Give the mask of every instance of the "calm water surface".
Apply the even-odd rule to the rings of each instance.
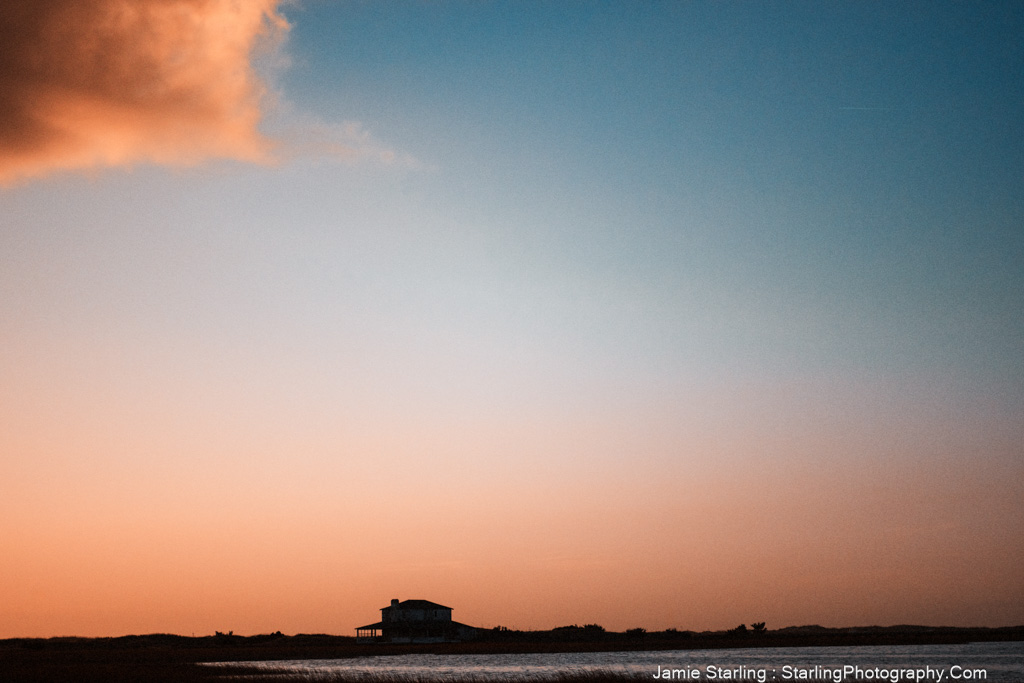
[[[314,680],[323,674],[355,681],[367,680],[447,682],[471,681],[547,681],[568,673],[604,671],[643,676],[655,682],[655,676],[668,670],[672,680],[691,681],[866,681],[870,683],[919,680],[946,683],[983,680],[998,683],[1024,683],[1024,642],[948,645],[736,649],[720,650],[521,654],[509,655],[400,655],[331,660],[300,660],[251,663],[269,672],[303,674]]]

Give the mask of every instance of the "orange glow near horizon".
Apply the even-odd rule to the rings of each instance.
[[[1020,511],[1021,483],[1009,461],[977,467],[951,456],[968,443],[951,443],[919,457],[933,461],[926,470],[913,455],[865,458],[809,419],[801,430],[790,424],[785,441],[773,441],[763,414],[748,413],[749,427],[726,433],[723,426],[686,419],[688,434],[651,421],[646,436],[609,414],[557,427],[538,416],[532,424],[443,425],[400,433],[368,425],[365,432],[323,430],[273,439],[274,427],[248,434],[205,424],[187,412],[179,425],[147,423],[141,408],[123,406],[120,421],[84,417],[94,431],[76,428],[73,411],[66,413],[66,432],[34,433],[24,424],[20,443],[8,431],[3,449],[24,455],[3,465],[3,477],[29,483],[1,503],[5,541],[0,636],[104,635],[151,632],[324,632],[350,634],[392,597],[429,599],[455,607],[455,619],[475,625],[539,630],[569,623],[600,623],[609,629],[718,629],[763,620],[775,627],[812,623],[832,626],[903,622],[954,625],[1010,623],[1018,606],[999,597],[1020,593],[1021,540],[993,532]],[[630,465],[617,460],[628,439]]]

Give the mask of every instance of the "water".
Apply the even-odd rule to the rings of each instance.
[[[456,683],[461,681],[528,682],[553,681],[566,674],[608,672],[659,681],[659,673],[677,681],[760,683],[764,681],[865,681],[872,683],[923,681],[938,683],[957,683],[980,680],[993,683],[1024,683],[1024,642],[950,644],[944,645],[774,648],[707,650],[482,655],[429,655],[425,654],[363,657],[350,659],[255,662],[250,664],[271,673],[300,674],[312,680],[326,676],[341,680],[398,683],[409,681]]]

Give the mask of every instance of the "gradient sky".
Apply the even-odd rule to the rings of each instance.
[[[782,625],[1007,625],[1024,623],[1024,9],[1021,3],[419,2],[164,0],[0,0],[0,100],[0,637],[283,631],[351,634],[394,598],[424,598],[451,606],[462,623],[532,629],[596,622],[610,629],[721,629],[755,621]]]

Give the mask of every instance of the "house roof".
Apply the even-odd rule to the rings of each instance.
[[[398,607],[402,609],[447,609],[451,610],[453,608],[429,601],[425,600],[412,599],[399,602]],[[390,609],[391,605],[386,607],[380,609]]]

